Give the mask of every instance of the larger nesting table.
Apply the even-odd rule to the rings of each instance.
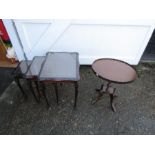
[[[136,71],[132,66],[125,62],[119,60],[113,59],[104,58],[96,60],[95,60],[92,65],[92,68],[96,75],[101,78],[107,81],[107,83],[105,86],[103,83],[99,89],[96,89],[96,90],[98,94],[96,99],[92,101],[92,104],[94,104],[104,95],[102,94],[108,93],[110,97],[110,101],[112,110],[115,111],[116,111],[116,109],[113,102],[114,97],[116,97],[116,88],[113,88],[111,85],[111,83],[116,83],[123,84],[133,82],[137,77]]]
[[[80,79],[79,70],[79,57],[78,53],[74,52],[48,52],[46,55],[46,57],[44,62],[42,65],[38,78],[42,86],[42,91],[48,105],[50,106],[45,91],[45,83],[49,83],[49,82],[54,84],[55,88],[57,102],[58,104],[58,92],[57,83],[67,82],[68,83],[74,83],[75,89],[75,97],[74,107],[75,109],[77,100],[78,92],[78,80]]]

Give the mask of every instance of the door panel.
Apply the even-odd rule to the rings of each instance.
[[[15,20],[15,24],[24,49],[24,51],[29,59],[31,59],[35,56],[38,56],[45,55],[47,51],[49,51],[51,47],[55,42],[62,34],[68,26],[70,22],[68,21],[64,21],[58,20],[56,21],[52,20],[44,21],[40,21],[40,22],[36,20],[32,21],[26,20]]]
[[[127,62],[131,64],[137,64],[150,38],[154,28],[154,21],[115,21],[93,20],[14,20],[15,25],[20,39],[23,45],[24,51],[29,59],[31,59],[35,56],[45,55],[49,51],[58,51],[78,52],[80,56],[80,64],[91,64],[95,59],[103,57],[114,58],[122,60]]]

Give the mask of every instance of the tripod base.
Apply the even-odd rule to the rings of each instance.
[[[116,112],[116,109],[114,104],[113,101],[114,98],[118,96],[115,94],[116,90],[117,89],[112,87],[110,82],[108,82],[107,85],[103,85],[103,83],[100,88],[101,89],[96,89],[97,94],[98,93],[96,98],[93,100],[92,99],[92,104],[94,104],[100,100],[102,96],[106,93],[109,94],[110,99],[110,103],[112,111]]]

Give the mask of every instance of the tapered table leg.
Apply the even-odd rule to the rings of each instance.
[[[41,83],[42,92],[48,107],[50,107],[50,105],[47,98],[46,93],[46,88],[44,83],[43,82],[39,82]]]
[[[116,109],[113,101],[114,97],[114,95],[112,94],[110,94],[110,100],[111,108],[113,112],[116,112]]]
[[[39,99],[40,101],[41,95],[40,93],[38,81],[35,80],[34,82],[38,93]]]
[[[32,93],[37,103],[38,101],[39,103],[39,101],[35,93],[32,85],[32,81],[31,80],[27,80],[30,90]]]
[[[58,90],[57,83],[54,83],[55,92],[56,94],[56,98],[57,104],[59,104],[58,101]]]
[[[94,98],[91,102],[92,105],[98,102],[104,94],[104,92],[98,92],[97,97]]]
[[[77,101],[78,91],[78,82],[74,82],[75,90],[75,95],[74,108],[76,108]]]
[[[96,96],[93,100],[92,98],[91,104],[93,104],[97,103],[104,94],[104,92],[102,92],[103,86],[104,86],[103,83],[99,89],[96,89],[97,94],[98,92],[97,96],[97,98]]]
[[[17,85],[21,91],[25,99],[27,99],[27,96],[22,87],[20,83],[20,81],[18,77],[16,77],[14,78]]]

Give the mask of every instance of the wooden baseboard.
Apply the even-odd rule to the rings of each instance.
[[[0,67],[13,68],[15,68],[18,64],[19,63],[14,63],[14,64],[10,62],[6,61],[0,61]]]

